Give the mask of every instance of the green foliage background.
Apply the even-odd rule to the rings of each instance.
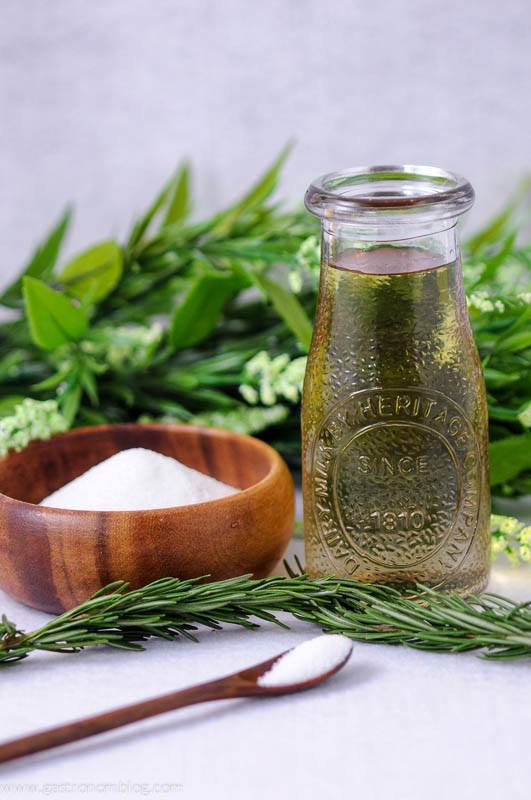
[[[133,227],[124,243],[104,239],[65,263],[60,252],[73,216],[68,209],[33,254],[20,276],[0,295],[0,303],[15,313],[0,326],[0,448],[4,451],[25,441],[19,430],[32,415],[30,404],[22,414],[20,402],[28,397],[38,401],[55,400],[64,426],[146,419],[193,421],[259,434],[275,445],[294,466],[300,461],[298,407],[305,354],[309,346],[318,280],[318,232],[314,220],[302,209],[287,211],[271,199],[287,152],[283,153],[242,199],[204,221],[189,221],[192,206],[190,168],[184,163]],[[528,181],[524,181],[498,216],[464,242],[464,274],[472,324],[482,360],[489,397],[491,478],[494,494],[514,495],[531,491],[531,246],[525,240]]]

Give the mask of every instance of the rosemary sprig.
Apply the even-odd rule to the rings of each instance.
[[[305,574],[290,573],[290,577],[274,577],[258,580],[245,576],[214,582],[165,578],[131,591],[126,583],[118,582],[107,586],[84,603],[52,620],[37,630],[25,633],[4,617],[0,626],[0,664],[10,664],[40,650],[73,654],[85,648],[103,645],[136,651],[144,649],[142,643],[153,637],[174,640],[183,637],[194,640],[194,631],[202,627],[218,631],[226,624],[235,624],[250,630],[259,627],[258,619],[289,627],[274,615],[284,611],[298,619],[314,623],[327,632],[341,633],[359,641],[402,645],[435,652],[465,652],[478,649],[488,659],[507,660],[531,657],[531,603],[519,603],[494,595],[464,598],[454,595],[446,596],[420,585],[414,593],[405,594],[392,587],[331,578],[312,579]]]

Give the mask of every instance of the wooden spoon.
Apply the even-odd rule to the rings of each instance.
[[[273,686],[264,686],[259,684],[259,678],[271,669],[275,662],[290,651],[285,651],[270,659],[247,669],[221,678],[157,697],[121,707],[114,710],[94,715],[9,741],[0,746],[0,763],[6,762],[93,736],[163,713],[194,704],[210,701],[255,696],[268,697],[297,692],[311,688],[321,683],[341,669],[349,659],[352,651],[352,647],[330,669],[308,680],[296,683]]]

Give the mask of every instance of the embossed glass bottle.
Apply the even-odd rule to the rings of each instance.
[[[456,226],[459,216],[471,207],[474,197],[472,186],[462,178],[432,167],[389,166],[357,169],[326,175],[308,187],[306,207],[322,219],[322,260],[319,299],[304,388],[302,413],[304,513],[307,569],[312,576],[328,574],[403,585],[417,581],[449,591],[467,592],[481,590],[487,582],[490,561],[489,496],[487,469],[487,415],[484,382],[468,318],[463,286]]]

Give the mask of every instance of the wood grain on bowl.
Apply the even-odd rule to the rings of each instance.
[[[133,588],[164,576],[187,578],[208,575],[215,580],[252,572],[256,578],[268,575],[284,553],[292,531],[294,515],[294,489],[289,470],[279,454],[258,439],[215,429],[184,425],[146,425],[124,424],[75,429],[46,441],[34,442],[20,453],[10,453],[0,461],[0,587],[15,598],[35,608],[55,613],[72,607],[109,582],[122,579],[130,582]],[[111,455],[130,447],[143,447],[157,451],[245,491],[207,503],[156,510],[103,512],[62,510],[37,505],[43,498]]]

